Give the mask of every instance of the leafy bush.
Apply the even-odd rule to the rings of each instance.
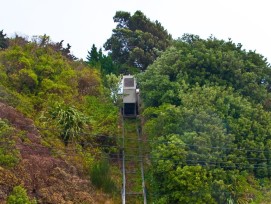
[[[6,122],[1,119],[0,120],[0,165],[11,167],[15,165],[18,161],[17,152],[14,146],[15,145],[14,141],[12,141],[10,137],[11,129],[6,123]]]
[[[98,98],[93,96],[89,96],[87,97],[86,98],[86,110],[85,110],[93,119],[92,129],[93,129],[92,133],[99,135],[117,135],[118,113],[118,108],[112,104],[109,100],[105,99]]]
[[[71,140],[75,140],[77,139],[79,134],[81,133],[84,126],[85,125],[86,125],[89,120],[90,119],[73,107],[58,104],[57,106],[52,109],[50,113],[52,118],[52,119],[56,119],[58,124],[61,128],[61,138],[67,146],[67,143]]]
[[[270,153],[271,129],[269,105],[271,95],[269,87],[271,79],[270,66],[262,56],[254,52],[242,50],[241,45],[212,38],[205,40],[193,35],[187,35],[178,40],[153,63],[144,73],[139,73],[138,78],[141,92],[141,96],[145,109],[144,113],[145,117],[144,131],[152,141],[151,147],[153,174],[154,181],[150,181],[156,185],[159,203],[225,203],[230,200],[239,203],[258,202],[261,198],[259,185],[251,185],[251,181],[264,178],[270,178],[271,174],[270,167]],[[198,178],[207,185],[204,190],[197,188],[198,182],[193,183]],[[191,193],[201,194],[195,197]]]
[[[0,165],[11,167],[15,165],[18,161],[18,158],[14,156],[14,155],[7,152],[4,149],[0,148]]]
[[[14,96],[15,95],[10,92],[12,91],[10,91],[5,87],[0,84],[0,97],[0,101],[8,104],[12,106],[15,106],[19,104],[19,103],[18,99]],[[3,81],[0,80],[1,81],[0,83]]]
[[[88,95],[99,96],[101,91],[101,80],[98,71],[94,69],[84,68],[83,69],[77,72],[78,88],[78,92],[82,95]]]
[[[107,160],[101,160],[93,165],[90,170],[90,177],[92,182],[96,187],[104,190],[104,192],[109,193],[113,193],[116,189],[116,188],[115,184],[111,178],[110,171],[110,166]]]
[[[21,186],[15,186],[13,189],[12,193],[8,196],[7,203],[8,204],[35,204],[36,202],[35,200],[31,200],[28,196],[26,190]]]

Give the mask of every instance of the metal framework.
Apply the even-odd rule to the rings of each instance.
[[[136,117],[138,113],[139,95],[139,91],[137,90],[136,79],[131,75],[126,75],[124,76],[123,77],[123,116],[126,117]]]
[[[137,89],[136,80],[133,75],[124,75],[123,78],[123,98],[122,117],[122,180],[123,178],[122,185],[122,204],[125,204],[127,201],[127,197],[136,196],[142,196],[143,204],[147,204],[146,190],[145,188],[144,171],[143,156],[141,142],[142,144],[141,131],[141,122],[138,122],[138,118],[139,94],[139,90]],[[138,147],[131,149],[135,155],[136,155],[140,158],[138,166],[131,162],[125,160],[125,156],[127,147],[125,147],[126,135],[125,124],[126,120],[135,120],[130,118],[136,118],[135,122],[136,128],[135,126],[134,132],[132,131],[130,136],[133,135],[138,137],[134,139],[138,141],[136,143],[132,143]],[[142,184],[142,191],[137,193],[138,189],[136,191],[131,188],[131,185],[133,185],[133,179],[141,176]],[[135,172],[140,172],[140,175],[133,174]],[[135,169],[131,170],[130,166],[134,166]]]

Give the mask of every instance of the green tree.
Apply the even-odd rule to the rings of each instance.
[[[64,40],[59,41],[61,42],[55,42],[57,43],[52,42],[50,36],[49,36],[45,34],[42,36],[33,36],[32,41],[39,45],[41,47],[49,47],[55,51],[58,52],[60,52],[62,55],[63,56],[70,60],[76,61],[75,60],[79,59],[73,55],[70,50],[71,48],[71,46],[68,42],[67,44],[67,48],[63,47],[63,44]]]
[[[181,197],[182,192],[187,188],[180,188],[178,182],[180,181],[174,178],[181,174],[181,169],[187,166],[191,167],[198,166],[203,166],[208,176],[202,179],[206,182],[208,187],[200,190],[193,190],[199,195],[210,199],[210,201],[198,201],[204,203],[208,203],[215,199],[218,203],[225,203],[227,199],[242,200],[246,193],[253,192],[252,187],[249,191],[239,187],[244,184],[236,183],[230,178],[236,174],[240,180],[246,180],[248,176],[242,176],[241,172],[247,172],[259,178],[263,178],[267,177],[270,170],[268,167],[270,157],[268,148],[270,144],[270,133],[271,124],[268,119],[271,116],[269,112],[264,111],[263,107],[258,105],[256,106],[242,97],[231,89],[215,86],[209,87],[196,87],[178,92],[182,103],[178,106],[167,104],[157,107],[150,107],[144,110],[144,115],[147,121],[144,128],[145,132],[151,141],[152,172],[154,180],[152,180],[153,191],[160,195],[161,203],[176,203],[176,197],[170,194],[175,191],[180,193],[180,199],[184,199],[181,203],[192,203],[199,202],[189,197],[189,193],[185,196]],[[182,184],[186,184],[186,179],[182,178]],[[215,192],[218,188],[221,192],[221,194]],[[217,176],[223,173],[225,176]],[[244,185],[248,186],[247,180]],[[234,172],[231,170],[239,170]]]
[[[200,166],[184,166],[183,168],[177,167],[175,173],[169,174],[169,178],[168,185],[172,190],[169,196],[169,203],[186,203],[188,204],[193,203],[197,204],[206,203],[216,203],[214,199],[212,198],[210,188],[210,180],[207,170]]]
[[[270,66],[262,56],[254,52],[242,50],[240,44],[235,44],[229,40],[228,42],[211,37],[206,40],[201,39],[195,35],[184,35],[182,39],[178,40],[169,48],[143,73],[138,74],[138,78],[142,97],[145,107],[144,114],[146,121],[144,130],[151,141],[152,171],[151,191],[157,190],[155,194],[162,195],[157,199],[161,203],[210,203],[214,202],[224,203],[230,200],[237,202],[248,201],[247,194],[251,193],[255,197],[250,199],[256,202],[254,187],[249,188],[249,178],[265,178],[270,175],[269,149],[271,132],[270,113],[265,102],[270,100]],[[192,178],[194,168],[198,166],[204,170],[202,174],[197,171],[196,175],[201,175],[205,185],[204,189],[196,190],[197,183],[193,183],[194,190],[202,200],[198,201],[185,192],[190,186],[180,187],[187,184],[186,173],[181,170],[190,168]],[[176,153],[170,144],[179,148],[186,154]],[[171,141],[169,135],[174,135],[178,140]],[[215,193],[218,188],[221,194]],[[246,188],[242,188],[243,183]]]
[[[158,86],[155,83],[156,77],[165,78],[170,82],[168,88],[163,89],[164,94],[172,89],[171,85],[177,82],[180,84],[184,83],[190,86],[194,86],[197,84],[201,86],[209,84],[211,85],[228,86],[232,87],[253,102],[265,104],[265,102],[270,100],[271,69],[265,58],[261,55],[255,52],[251,51],[242,50],[240,44],[236,44],[231,41],[218,40],[212,36],[206,40],[201,39],[197,36],[193,35],[184,35],[183,38],[176,40],[172,47],[163,53],[161,57],[153,63],[143,76],[142,84],[141,88],[142,92],[142,97],[151,104],[157,103],[157,98],[153,98],[149,96],[153,91],[153,87]],[[160,101],[157,105],[159,105],[164,101]],[[155,75],[154,79],[149,77]],[[151,100],[154,102],[149,102]]]
[[[0,51],[2,49],[6,49],[8,46],[8,37],[7,39],[6,34],[3,33],[3,30],[1,30],[0,33]]]
[[[110,55],[106,56],[107,55],[102,55],[102,57],[100,61],[101,65],[101,73],[103,77],[109,74],[119,74],[119,70],[118,69],[119,65],[113,62],[113,61]],[[101,51],[102,50],[98,51],[101,52]]]
[[[113,74],[110,74],[106,75],[105,83],[104,83],[106,88],[109,90],[111,97],[112,98],[114,103],[117,104],[118,101],[119,103],[120,97],[121,97],[119,93],[120,89],[121,79],[122,76],[117,76]]]
[[[103,79],[105,76],[112,73],[115,74],[117,73],[117,67],[116,63],[113,62],[111,56],[103,55],[101,47],[98,52],[96,45],[95,47],[95,44],[93,44],[91,50],[92,51],[88,51],[87,59],[87,63],[92,67],[95,67],[100,69]]]
[[[100,77],[100,73],[96,70],[94,69],[90,69],[86,67],[85,67],[81,70],[79,70],[76,72],[78,80],[78,93],[85,96],[86,95],[98,96],[97,97],[101,95],[102,86]]]
[[[103,98],[103,97],[99,98],[92,96],[88,96],[86,99],[86,110],[85,110],[88,115],[92,115],[92,131],[94,135],[114,136],[118,134],[117,123],[118,125],[118,113],[119,109],[109,100],[107,98]]]
[[[131,16],[130,12],[117,11],[113,18],[117,25],[113,32],[112,36],[108,39],[104,45],[105,50],[110,51],[109,54],[114,62],[122,65],[122,72],[125,73],[134,66],[138,70],[145,70],[160,54],[163,51],[170,45],[172,38],[158,21],[153,22],[148,19],[141,11],[137,11]]]
[[[95,44],[93,44],[91,50],[92,51],[88,51],[88,54],[86,58],[87,58],[87,63],[92,66],[96,66],[97,64],[101,59],[101,57],[102,57],[100,52],[98,52],[97,47],[96,48]]]
[[[0,53],[1,69],[2,73],[0,74],[5,78],[2,78],[1,83],[5,83],[12,90],[24,95],[32,96],[31,103],[40,109],[48,102],[57,100],[67,100],[71,98],[70,96],[78,96],[78,89],[74,88],[78,86],[78,82],[76,75],[76,68],[79,67],[78,71],[84,67],[83,62],[75,62],[64,57],[61,51],[54,49],[49,37],[44,37],[42,38],[37,38],[30,43],[28,40],[26,44],[25,40],[17,37],[14,39],[10,39],[10,44],[9,48]]]

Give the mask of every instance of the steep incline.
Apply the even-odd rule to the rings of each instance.
[[[143,161],[142,161],[144,157],[141,149],[142,143],[142,139],[139,132],[139,118],[135,119],[127,118],[123,121],[124,130],[123,135],[124,142],[123,140],[123,146],[125,153],[124,164],[124,168],[122,173],[125,175],[125,188],[122,195],[123,196],[125,191],[125,199],[123,198],[123,203],[125,201],[126,204],[134,204],[147,203],[146,199],[145,190],[145,185],[143,177],[144,177],[143,165]]]
[[[44,147],[41,143],[41,136],[31,119],[26,118],[19,112],[15,109],[0,102],[0,118],[5,119],[14,127],[15,131],[25,131],[27,138],[24,140],[16,137],[16,146],[20,153],[21,158],[19,163],[14,169],[7,169],[0,167],[0,203],[4,203],[4,202],[14,186],[21,184],[27,189],[28,193],[32,197],[36,197],[39,203],[111,203],[106,195],[102,194],[96,192],[89,181],[89,179],[83,175],[73,166],[62,159],[53,157],[50,152],[50,148]]]

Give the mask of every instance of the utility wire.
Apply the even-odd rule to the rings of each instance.
[[[176,144],[185,147],[197,147],[211,149],[225,150],[240,151],[252,152],[265,153],[270,153],[271,151],[267,150],[252,149],[236,148],[219,147],[215,146],[209,146],[182,144]],[[253,165],[256,169],[255,165],[263,165],[261,164],[257,164],[239,163],[235,163],[231,161],[219,162],[202,161],[188,160],[184,160],[187,162],[205,163],[209,164],[226,163],[230,162],[235,165]],[[35,130],[50,130],[50,131],[54,130],[58,130],[60,129],[44,128],[37,128],[32,124],[30,125],[17,125],[15,126],[26,127],[24,128],[30,127],[34,129]],[[157,158],[154,157],[149,155],[145,155],[145,157],[147,157],[153,161],[160,160],[173,160],[175,159],[165,158],[161,157]],[[252,158],[248,158],[244,157],[244,159],[248,160],[265,161],[269,161],[266,159]],[[97,147],[118,147],[120,146],[101,145],[97,145]],[[108,138],[106,137],[117,138],[114,136],[108,136],[96,135],[93,137],[103,137]],[[169,142],[168,141],[164,141],[164,142],[159,141],[159,144],[169,144]],[[79,133],[78,135],[94,135],[87,133]],[[145,140],[145,142],[150,142],[155,143],[155,141],[151,140]],[[140,140],[133,138],[127,138],[127,137],[124,139],[131,139],[135,140],[140,141]],[[135,155],[126,155],[126,157],[131,157],[131,156],[135,157]],[[67,150],[66,148],[62,150],[69,151],[75,151],[73,150]],[[0,144],[9,144],[4,142],[0,142]],[[62,149],[56,148],[54,149],[56,150],[60,151]],[[225,156],[221,157],[215,157],[218,158],[225,158]],[[52,150],[53,150],[53,148],[51,147],[47,147]],[[138,158],[142,161],[144,159],[142,158]],[[265,166],[269,168],[269,165]],[[87,143],[90,144],[92,143]],[[230,166],[225,166],[228,167]]]
[[[164,161],[173,161],[174,166],[175,165],[188,166],[198,166],[196,165],[205,166],[210,165],[210,167],[222,168],[253,169],[262,169],[271,168],[271,165],[263,164],[260,163],[256,164],[244,163],[240,163],[229,161],[218,161],[200,160],[197,161],[193,159],[194,160],[185,160],[185,158],[183,162],[178,161],[174,161],[172,158],[154,157],[147,155],[143,156],[133,155],[125,155],[125,159],[123,156],[124,161],[134,161],[143,162],[147,159],[152,161],[154,163]],[[36,148],[36,150],[42,147],[43,148],[48,148],[48,150],[52,151],[54,151],[50,153],[52,154],[70,156],[79,156],[75,154],[81,153],[85,154],[89,152],[82,150],[72,149],[51,147],[37,146],[32,144],[22,143],[18,145],[22,145],[26,146],[31,147],[35,150]],[[107,156],[100,155],[99,158],[111,159],[115,160],[118,158],[114,158],[111,156],[116,156],[116,157],[120,154],[111,154]],[[258,161],[265,161],[267,160],[255,158],[243,158],[246,159],[254,159]],[[18,149],[21,151],[28,151],[28,149]],[[58,152],[62,150],[67,152]],[[132,157],[137,159],[131,159]],[[223,164],[225,165],[220,165]]]
[[[126,155],[127,158],[140,158],[138,159],[146,158],[154,160],[160,159],[158,160],[176,160],[166,157],[156,157],[151,155],[153,154],[146,154],[151,152],[144,152],[144,156],[132,155]],[[63,148],[51,146],[40,146],[43,148],[47,148],[51,150],[64,151],[74,151],[67,148],[68,147]],[[270,161],[270,159],[253,157],[245,157],[245,154],[241,159],[259,161]],[[91,145],[87,147],[93,147],[108,148],[112,147],[119,148],[119,146],[105,145],[87,143]],[[232,155],[218,155],[209,159],[233,159],[231,158],[227,158],[231,156]],[[35,148],[39,148],[35,145],[33,145],[25,143],[20,143],[26,146],[30,146]],[[15,143],[11,141],[8,141],[4,142],[0,142],[0,144],[13,144]],[[120,154],[118,153],[109,153],[112,157],[113,155],[117,156]],[[76,145],[80,145],[83,143],[71,143]],[[128,148],[131,149],[135,149],[137,150],[139,148]],[[217,161],[219,163],[224,162],[226,161]],[[199,154],[198,154],[194,156],[202,156]],[[236,160],[240,159],[240,156],[239,158],[236,158]],[[208,155],[211,157],[214,155]],[[230,162],[231,160],[227,161],[225,162]],[[207,155],[202,155],[204,156],[206,156]],[[76,147],[73,148],[76,149]],[[126,149],[125,146],[124,149]]]
[[[234,150],[241,151],[252,152],[267,153],[271,153],[271,149],[269,150],[250,149],[241,148],[235,147],[231,147],[213,146],[200,145],[190,144],[181,143],[183,144],[178,143],[180,144],[175,144],[176,146],[185,147],[197,148],[197,147],[201,148],[205,148],[223,150],[229,150],[236,151]],[[133,138],[125,137],[125,140],[143,141],[147,144],[153,145],[166,144],[172,144],[168,141],[158,141],[147,139],[142,140],[142,139]],[[98,137],[109,138],[118,139],[117,136],[112,136],[98,135],[94,135],[90,133],[77,133],[77,136],[87,135],[91,135],[94,138],[100,138]],[[39,130],[59,131],[60,131],[59,129],[45,128],[36,128]],[[90,142],[84,142],[81,144],[90,144]],[[24,127],[28,127],[29,126],[25,126],[21,125]],[[33,127],[33,125],[30,126]]]

